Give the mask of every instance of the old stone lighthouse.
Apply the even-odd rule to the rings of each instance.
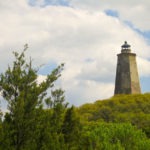
[[[132,94],[141,93],[141,91],[140,86],[138,73],[136,61],[136,55],[135,53],[131,53],[130,45],[125,41],[125,42],[122,46],[121,53],[117,55],[118,57],[117,64],[116,77],[115,86],[115,90],[114,94]]]

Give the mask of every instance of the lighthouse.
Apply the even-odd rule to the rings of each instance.
[[[139,79],[137,66],[136,59],[136,54],[131,52],[131,46],[125,41],[123,45],[121,47],[121,53],[116,56],[118,56],[117,65],[116,73],[115,88],[114,94],[136,94],[141,93],[140,84]]]

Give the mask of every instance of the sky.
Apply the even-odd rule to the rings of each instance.
[[[91,103],[97,100],[109,98],[113,96],[114,92],[115,79],[117,59],[117,54],[121,52],[121,46],[126,40],[131,46],[132,52],[137,54],[137,63],[142,93],[150,92],[150,22],[149,16],[150,6],[150,0],[132,0],[128,1],[112,0],[32,0],[6,0],[2,0],[0,3],[0,61],[0,72],[2,73],[7,69],[8,65],[12,63],[13,59],[12,51],[16,51],[21,52],[26,42],[29,46],[27,56],[33,58],[35,67],[42,65],[41,69],[39,71],[39,81],[45,79],[46,75],[61,63],[66,63],[61,77],[57,83],[57,86],[62,88],[65,92],[66,100],[72,105],[80,106],[85,103]],[[1,102],[2,107],[5,105]]]

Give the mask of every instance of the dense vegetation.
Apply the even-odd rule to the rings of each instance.
[[[25,56],[26,46],[21,55],[14,51],[15,59],[11,68],[10,66],[0,77],[0,81],[1,93],[3,97],[3,101],[7,101],[8,105],[8,111],[2,118],[2,114],[0,111],[0,150],[150,150],[150,94],[138,95],[124,95],[116,96],[108,100],[97,101],[93,104],[86,104],[78,108],[73,106],[69,107],[67,102],[65,102],[64,91],[61,89],[55,89],[55,82],[60,76],[63,68],[63,64],[54,69],[47,77],[47,79],[39,84],[37,81],[38,73],[38,69],[34,69],[32,66],[32,61],[26,62]]]
[[[146,93],[148,94],[129,95],[118,95],[111,98],[107,100],[103,100],[97,101],[93,104],[85,104],[78,109],[78,111],[81,117],[88,122],[96,121],[105,122],[122,123],[126,123],[124,122],[130,123],[138,128],[143,130],[150,139],[150,94]]]

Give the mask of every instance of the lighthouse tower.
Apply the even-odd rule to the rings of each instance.
[[[114,94],[132,94],[141,93],[141,91],[140,86],[138,73],[136,61],[136,55],[135,53],[131,53],[130,45],[125,41],[125,42],[122,46],[121,53],[117,55],[118,57],[117,67],[116,74],[115,89]]]

